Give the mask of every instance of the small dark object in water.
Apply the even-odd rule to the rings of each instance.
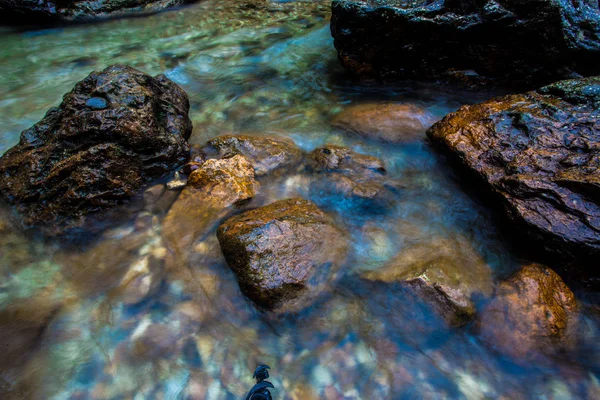
[[[268,370],[271,369],[270,366],[264,364],[260,364],[255,370],[253,377],[254,378],[259,382],[265,380],[270,377],[269,376]]]
[[[272,400],[272,397],[269,388],[274,388],[273,384],[265,380],[269,377],[268,369],[270,369],[269,365],[261,364],[255,370],[253,376],[257,381],[256,386],[255,384],[246,397],[246,400]]]
[[[107,108],[107,102],[104,98],[96,97],[92,97],[86,101],[86,105],[91,108],[96,109],[103,109]]]

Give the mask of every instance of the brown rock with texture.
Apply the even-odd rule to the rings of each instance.
[[[242,292],[260,306],[270,309],[289,311],[312,299],[326,284],[334,278],[336,270],[341,266],[346,254],[346,244],[342,233],[317,206],[306,200],[296,198],[279,201],[228,219],[218,229],[217,234],[221,248],[229,266],[236,274]]]
[[[205,233],[230,211],[229,207],[237,203],[252,198],[258,190],[259,186],[255,179],[254,169],[248,160],[239,154],[234,157],[220,160],[212,159],[207,161],[199,168],[193,171],[188,178],[188,183],[169,211],[163,223],[163,235],[171,248],[178,249],[180,253],[185,251],[201,234]]]
[[[0,193],[6,200],[17,205],[27,224],[43,224],[52,227],[73,225],[88,214],[112,207],[132,197],[144,184],[169,172],[185,162],[189,154],[189,147],[186,141],[191,133],[191,122],[188,117],[189,104],[186,92],[161,74],[155,78],[125,65],[114,65],[100,72],[94,72],[77,84],[72,91],[65,95],[59,107],[50,109],[44,118],[31,128],[23,132],[19,143],[4,154],[0,160]]]
[[[594,262],[593,255],[600,250],[600,98],[600,77],[562,81],[535,91],[498,98],[473,106],[465,106],[436,123],[427,133],[432,142],[450,154],[459,165],[473,172],[478,181],[483,183],[480,187],[493,194],[512,221],[518,224],[520,233],[524,233],[542,249],[553,254],[558,253],[569,261]]]
[[[402,250],[395,258],[382,268],[364,273],[362,277],[368,280],[389,283],[399,282],[404,288],[410,290],[432,306],[436,312],[451,325],[461,325],[472,319],[476,311],[472,296],[477,295],[486,297],[491,295],[493,289],[491,269],[482,258],[465,239],[460,238],[454,239],[440,239],[427,243],[419,243]]]
[[[540,353],[549,354],[561,347],[568,346],[576,320],[577,303],[572,292],[555,272],[546,267],[534,264],[525,267],[508,280],[500,283],[493,300],[484,309],[478,322],[479,329],[482,339],[500,352],[519,359],[535,359]]]
[[[334,126],[349,132],[357,134],[364,138],[392,143],[404,143],[425,139],[425,130],[435,122],[435,117],[416,105],[412,104],[384,103],[368,103],[353,105],[344,109],[341,113],[335,116],[332,122]]]
[[[397,187],[396,182],[388,180],[383,161],[375,157],[357,153],[346,147],[331,145],[326,145],[313,151],[309,155],[309,168],[315,173],[310,186],[311,195],[323,198],[331,198],[335,199],[339,197],[350,201],[361,208],[377,210],[382,209],[392,198],[390,189]]]
[[[277,138],[256,136],[240,135],[223,135],[215,138],[207,142],[203,149],[207,157],[212,158],[217,158],[230,157],[234,155],[241,155],[247,158],[254,168],[256,176],[261,176],[292,167],[298,164],[302,157],[302,152],[295,144],[292,140],[285,138]]]

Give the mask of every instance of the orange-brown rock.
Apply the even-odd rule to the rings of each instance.
[[[198,236],[206,232],[228,214],[230,205],[252,198],[258,190],[259,184],[255,179],[254,168],[246,158],[240,155],[229,158],[220,160],[212,159],[207,161],[199,168],[193,171],[188,178],[188,183],[169,211],[163,223],[163,235],[170,247],[184,251],[185,248],[191,246]]]
[[[533,264],[523,268],[510,278],[499,285],[494,298],[484,309],[478,322],[481,338],[499,352],[518,359],[532,359],[541,354],[549,354],[570,344],[577,319],[577,304],[574,295],[560,277],[552,270],[541,265]]]
[[[393,143],[402,143],[425,139],[425,130],[435,122],[435,117],[422,108],[412,104],[390,103],[366,103],[353,105],[344,109],[341,113],[335,116],[332,122],[334,126],[349,132],[357,134],[364,138]]]
[[[535,91],[496,98],[478,105],[466,106],[447,116],[427,131],[431,141],[450,155],[453,160],[475,178],[475,188],[485,193],[490,193],[516,227],[515,232],[529,240],[546,254],[558,254],[569,262],[596,264],[594,256],[600,249],[600,111],[600,77],[558,82]]]
[[[291,310],[312,299],[331,280],[345,259],[346,245],[343,234],[317,206],[306,200],[297,198],[279,201],[228,219],[218,229],[217,234],[221,248],[229,266],[236,273],[242,292],[260,306],[270,309]],[[297,302],[301,296],[303,301]]]

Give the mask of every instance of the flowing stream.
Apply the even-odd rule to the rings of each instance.
[[[194,129],[190,142],[199,145],[218,135],[231,133],[289,137],[306,152],[329,142],[383,159],[389,175],[401,185],[392,203],[367,211],[342,198],[308,190],[300,174],[262,180],[260,193],[246,209],[295,196],[307,197],[328,213],[347,233],[351,251],[341,278],[327,295],[299,314],[277,317],[261,312],[243,296],[220,251],[213,227],[183,262],[167,262],[157,290],[143,301],[131,304],[119,289],[121,280],[130,269],[164,256],[166,250],[161,239],[161,217],[147,213],[130,222],[113,224],[96,243],[79,248],[39,237],[34,231],[21,232],[11,208],[2,204],[0,211],[0,343],[29,343],[0,365],[0,399],[241,399],[253,385],[252,372],[258,363],[270,364],[274,399],[569,399],[600,398],[600,354],[598,345],[600,312],[590,297],[576,293],[582,309],[582,335],[575,350],[549,362],[522,365],[497,354],[478,339],[474,324],[450,329],[417,300],[405,296],[393,285],[372,288],[362,277],[365,272],[376,270],[395,257],[427,258],[440,253],[461,268],[475,263],[485,269],[484,276],[472,278],[498,282],[523,264],[496,226],[491,211],[459,186],[458,179],[444,159],[423,139],[391,146],[334,128],[330,121],[347,107],[362,102],[389,101],[413,104],[437,119],[463,105],[481,101],[494,94],[468,92],[415,83],[384,87],[353,82],[339,66],[329,29],[329,1],[258,1],[210,0],[184,8],[142,17],[24,31],[3,28],[0,32],[0,155],[18,142],[20,132],[34,124],[87,74],[115,63],[125,63],[153,75],[163,73],[188,92]],[[31,326],[27,338],[15,337],[10,325],[1,324],[16,313]]]

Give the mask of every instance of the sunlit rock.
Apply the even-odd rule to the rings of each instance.
[[[471,172],[477,189],[484,194],[490,194],[514,224],[516,234],[529,240],[537,249],[553,255],[558,254],[566,259],[588,262],[595,268],[594,254],[600,249],[600,115],[600,77],[559,82],[528,93],[497,98],[481,104],[463,107],[434,125],[427,133],[432,142],[448,153],[458,165]]]
[[[500,283],[492,300],[484,309],[478,322],[481,338],[497,351],[520,360],[531,360],[542,354],[548,355],[573,344],[575,329],[577,322],[577,302],[572,292],[558,275],[550,269],[541,265],[533,264],[523,268],[510,278]]]
[[[148,182],[166,174],[187,160],[190,149],[186,141],[191,132],[191,122],[188,117],[189,104],[186,92],[160,74],[155,78],[125,65],[114,65],[100,72],[94,72],[78,83],[72,91],[65,95],[59,107],[50,109],[44,118],[31,128],[22,132],[20,143],[8,150],[0,159],[0,193],[5,200],[15,204],[27,223],[45,226],[50,230],[79,224],[86,215],[121,204],[132,197]],[[88,105],[89,98],[103,98],[107,104],[104,109]]]
[[[217,158],[230,157],[237,154],[244,156],[253,166],[257,177],[273,173],[278,170],[286,170],[298,164],[302,157],[302,152],[295,144],[292,140],[286,138],[240,135],[223,135],[210,140],[203,148],[204,152],[208,158]]]
[[[527,86],[545,84],[561,79],[582,75],[591,75],[600,73],[600,10],[596,1],[541,0],[533,2],[509,0],[484,1],[440,0],[427,1],[369,0],[335,0],[332,4],[331,30],[340,62],[350,72],[361,77],[375,79],[417,79],[454,80],[459,70],[459,81],[481,81],[481,76],[494,79],[505,84]]]
[[[170,247],[176,249],[180,252],[192,245],[199,236],[207,231],[227,215],[231,206],[235,204],[252,198],[258,190],[259,184],[256,180],[253,166],[246,158],[240,155],[236,155],[230,158],[207,160],[202,166],[191,173],[186,186],[170,209],[163,223],[163,235]]]
[[[397,256],[386,265],[379,269],[363,273],[362,277],[368,280],[389,283],[399,283],[404,288],[412,292],[432,306],[436,312],[452,325],[460,325],[466,323],[474,317],[476,310],[473,296],[478,295],[484,297],[491,295],[493,289],[491,269],[465,239],[440,239],[427,243],[420,243],[401,250]]]
[[[311,202],[301,199],[290,199],[276,202],[231,218],[219,226],[217,233],[222,250],[229,265],[236,274],[242,292],[260,306],[271,309],[297,307],[296,300],[301,298],[305,302],[316,295],[326,284],[334,278],[346,255],[346,244],[342,232],[332,224],[328,217]]]
[[[333,118],[332,125],[343,130],[356,134],[364,138],[392,143],[406,143],[425,139],[425,132],[436,120],[435,116],[423,108],[413,104],[389,103],[366,103],[357,104],[347,107]]]

